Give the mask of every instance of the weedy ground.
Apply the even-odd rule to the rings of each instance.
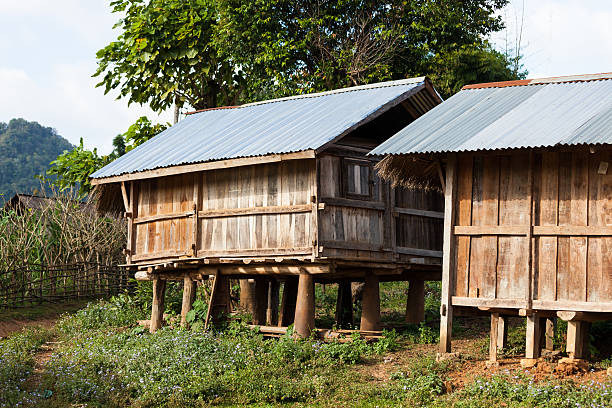
[[[297,341],[288,336],[267,340],[237,320],[216,331],[203,331],[200,318],[207,305],[201,293],[197,310],[191,314],[192,329],[188,330],[167,326],[152,336],[135,322],[148,316],[148,287],[143,287],[131,295],[121,295],[106,301],[95,301],[78,310],[64,314],[54,325],[46,328],[27,327],[0,341],[0,407],[194,407],[222,406],[365,407],[608,407],[612,406],[611,384],[604,372],[611,360],[597,340],[607,338],[612,331],[606,324],[593,328],[592,364],[590,371],[566,378],[540,372],[522,370],[518,362],[523,349],[524,329],[521,320],[512,321],[508,345],[499,368],[486,369],[488,319],[484,318],[456,318],[453,347],[462,354],[458,360],[435,362],[439,284],[427,285],[427,321],[420,325],[402,325],[407,287],[402,283],[381,284],[383,322],[398,329],[385,331],[384,339],[370,344],[355,336],[352,342],[323,343],[315,339]],[[328,327],[332,321],[336,287],[317,285],[317,325]],[[176,314],[180,296],[179,287],[170,289],[168,312]],[[555,339],[558,347],[562,348],[563,330],[561,326]],[[358,322],[359,307],[354,311]]]

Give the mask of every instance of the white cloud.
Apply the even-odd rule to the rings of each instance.
[[[524,63],[529,72],[529,77],[538,77],[606,72],[612,71],[612,2],[605,0],[579,1],[574,0],[526,0],[523,30],[523,44]],[[509,37],[512,41],[519,31],[523,0],[514,0],[502,13],[507,24]],[[500,47],[504,46],[505,40],[503,34],[494,36],[494,40]]]

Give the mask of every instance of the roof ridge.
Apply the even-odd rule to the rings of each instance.
[[[560,76],[517,80],[483,83],[466,85],[461,88],[461,90],[492,88],[497,88],[517,86],[538,85],[557,83],[584,82],[602,80],[607,80],[612,79],[612,72],[605,73]]]
[[[278,98],[260,101],[234,106],[227,106],[203,109],[185,113],[189,115],[202,112],[223,109],[237,109],[273,103],[299,99],[314,98],[328,95],[372,89],[381,88],[419,83],[426,81],[427,76],[422,76],[391,81],[379,82],[368,84],[336,89],[332,90],[313,93],[301,94]]]

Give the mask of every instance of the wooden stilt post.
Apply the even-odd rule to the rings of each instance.
[[[347,329],[352,328],[353,322],[353,305],[351,288],[351,284],[350,280],[341,280],[338,285],[338,289],[335,318],[337,327],[343,329]]]
[[[215,276],[209,303],[209,307],[205,324],[205,327],[208,327],[209,321],[216,324],[222,322],[231,310],[230,296],[229,279],[227,275],[223,275],[218,271]]]
[[[286,278],[283,287],[283,293],[279,321],[279,325],[282,327],[286,327],[294,323],[295,317],[296,302],[298,289],[298,278],[294,276],[290,276]]]
[[[362,310],[360,330],[372,331],[381,330],[380,315],[380,305],[379,282],[378,276],[371,272],[365,274],[365,282],[362,301]]]
[[[424,321],[425,317],[424,308],[424,280],[410,280],[406,308],[406,314],[405,319],[407,323],[419,324]]]
[[[527,316],[526,341],[526,346],[525,359],[536,359],[540,357],[541,345],[541,321],[539,316],[535,313]]]
[[[498,343],[499,327],[499,323],[500,317],[498,313],[492,313],[491,316],[490,334],[489,355],[489,362],[496,362],[497,360]]]
[[[196,282],[192,280],[189,274],[185,274],[184,277],[183,294],[181,314],[181,327],[188,327],[187,318],[187,314],[191,311],[194,300],[195,300],[197,284]]]
[[[298,285],[297,298],[295,310],[295,320],[294,327],[295,333],[298,337],[305,338],[309,336],[315,327],[314,316],[315,312],[314,293],[314,281],[312,276],[306,272],[302,272],[299,276],[299,281]]]
[[[255,279],[240,279],[240,307],[252,316],[250,317],[254,320],[256,308],[255,306],[256,302],[255,289]]]
[[[441,316],[440,325],[440,338],[439,351],[443,354],[451,352],[452,318],[452,290],[451,285],[453,281],[455,262],[455,240],[453,234],[453,230],[455,215],[455,206],[457,179],[456,175],[457,167],[457,158],[456,154],[452,153],[448,155],[446,170],[445,201],[443,240],[442,280],[441,299],[441,305],[440,312]]]
[[[587,357],[588,347],[588,339],[589,323],[582,321],[568,321],[567,336],[567,343],[566,350],[570,358],[581,359]]]
[[[279,296],[279,281],[275,278],[271,278],[269,281],[268,293],[267,304],[266,319],[267,325],[274,326],[278,325]]]
[[[253,317],[253,324],[260,325],[266,325],[266,313],[268,301],[268,290],[269,280],[263,276],[255,278],[255,313]]]
[[[153,292],[152,307],[150,325],[150,333],[154,333],[157,329],[161,328],[163,319],[164,307],[165,295],[166,281],[158,278],[153,279]]]
[[[554,351],[554,339],[556,324],[556,318],[545,318],[545,350],[550,351]]]
[[[506,346],[507,342],[507,317],[505,316],[499,316],[498,321],[497,347],[498,351],[499,351],[503,350]]]

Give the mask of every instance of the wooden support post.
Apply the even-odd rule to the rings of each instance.
[[[381,330],[380,315],[380,305],[379,282],[378,276],[371,272],[367,272],[364,281],[365,282],[362,300],[362,310],[360,330],[375,331]]]
[[[567,336],[567,343],[566,350],[570,358],[581,359],[587,357],[588,345],[588,334],[589,326],[588,322],[578,321],[568,321]]]
[[[268,278],[262,276],[255,278],[255,312],[253,318],[253,324],[258,325],[266,325],[266,313],[268,301]]]
[[[254,279],[240,279],[240,304],[241,308],[251,315],[251,318],[254,319],[256,310],[255,281]]]
[[[197,286],[196,282],[192,280],[189,274],[185,274],[184,276],[183,297],[182,301],[181,318],[181,327],[188,327],[187,319],[187,315],[192,308],[193,303],[195,299]]]
[[[425,317],[424,306],[424,280],[409,280],[409,287],[406,308],[406,314],[405,319],[407,323],[419,324],[424,321]]]
[[[295,333],[298,337],[305,338],[309,336],[315,327],[314,316],[315,312],[314,291],[314,281],[312,276],[306,272],[302,272],[299,276],[299,281],[298,285],[297,298],[295,310],[295,320],[294,327]]]
[[[283,293],[279,321],[279,325],[282,327],[287,327],[294,323],[295,317],[296,302],[298,289],[298,278],[294,276],[290,276],[286,278],[283,287]]]
[[[208,324],[209,317],[212,323],[219,323],[225,320],[226,316],[230,313],[231,309],[230,296],[229,279],[227,275],[223,275],[218,272],[215,277],[209,305],[209,315],[207,318],[206,327]]]
[[[526,340],[526,344],[525,359],[536,359],[540,357],[541,345],[541,320],[537,313],[532,314],[527,316]]]
[[[505,316],[499,316],[498,321],[497,347],[498,351],[502,350],[506,347],[507,343],[507,317]]]
[[[453,281],[455,264],[454,260],[455,256],[455,240],[453,234],[453,230],[455,215],[455,206],[457,179],[456,175],[457,167],[457,155],[453,153],[448,155],[447,163],[445,191],[445,204],[443,238],[442,282],[441,295],[441,305],[440,312],[441,316],[440,325],[440,353],[451,353],[452,319],[452,290],[451,285]]]
[[[269,280],[268,295],[267,302],[266,319],[267,325],[274,326],[278,325],[279,296],[279,282],[276,278],[272,278]]]
[[[353,322],[353,305],[351,288],[351,284],[350,280],[341,280],[338,285],[338,289],[335,318],[337,327],[343,329],[347,329],[352,328]]]
[[[544,346],[546,351],[554,351],[554,339],[556,324],[556,318],[545,318],[545,342]]]
[[[152,307],[150,323],[150,333],[154,333],[157,329],[161,328],[163,319],[165,294],[166,282],[167,281],[157,278],[153,280],[153,292]]]
[[[489,355],[489,362],[496,362],[497,360],[498,343],[499,327],[499,321],[500,317],[498,313],[492,313],[491,316],[490,334]]]

